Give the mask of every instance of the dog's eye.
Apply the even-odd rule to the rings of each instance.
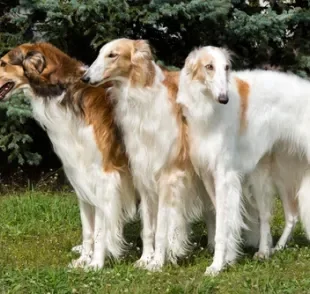
[[[207,70],[214,70],[214,68],[212,64],[208,64],[205,66]]]
[[[0,65],[1,67],[5,67],[6,66],[6,62],[5,62],[1,60],[0,61]]]
[[[112,52],[108,55],[108,58],[113,58],[117,57],[117,54]]]
[[[225,66],[225,71],[228,71],[230,68],[230,66],[228,65]]]

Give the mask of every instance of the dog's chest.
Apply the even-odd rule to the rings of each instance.
[[[100,152],[96,144],[92,125],[86,125],[82,118],[78,118],[73,112],[62,107],[56,99],[44,102],[44,101],[37,98],[32,102],[34,117],[46,130],[56,153],[60,158],[63,164],[67,168],[80,168],[84,170],[88,170],[94,165],[101,165],[102,160]]]
[[[189,131],[190,153],[191,159],[195,167],[201,169],[214,169],[217,163],[219,154],[223,148],[224,141],[221,132],[214,130],[207,125],[206,122],[199,122],[199,123],[189,120],[188,119],[189,127]]]
[[[142,96],[143,99],[134,97],[127,97],[119,101],[116,108],[116,118],[122,129],[127,152],[129,155],[130,161],[135,177],[144,178],[151,178],[157,175],[160,171],[167,163],[171,157],[177,141],[178,131],[178,127],[176,122],[176,118],[173,114],[168,98],[164,96],[164,93],[159,92],[157,97]]]

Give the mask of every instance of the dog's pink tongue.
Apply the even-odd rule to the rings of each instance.
[[[0,81],[0,85],[3,85],[0,88],[0,100],[4,99],[4,98],[9,91],[13,88],[14,84],[15,83],[10,82],[4,83],[5,84],[1,83],[1,79]]]

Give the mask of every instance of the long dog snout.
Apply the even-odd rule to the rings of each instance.
[[[86,74],[85,73],[81,79],[81,81],[87,84],[88,82],[89,84],[90,78],[87,74]]]
[[[227,104],[229,100],[228,95],[226,94],[220,94],[218,98],[219,103],[223,104]]]

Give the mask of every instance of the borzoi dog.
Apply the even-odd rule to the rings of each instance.
[[[120,138],[118,129],[113,120],[113,106],[104,88],[94,88],[79,81],[85,71],[84,64],[68,56],[52,45],[47,43],[36,43],[34,44],[24,44],[12,50],[0,59],[0,100],[6,100],[18,89],[23,89],[30,98],[35,118],[47,132],[55,151],[61,159],[66,174],[78,197],[79,201],[83,240],[81,256],[71,263],[71,267],[102,268],[107,254],[119,257],[125,247],[125,242],[123,236],[123,224],[134,217],[136,208],[136,195],[128,169],[126,156]]]
[[[202,183],[193,171],[189,157],[187,139],[187,126],[182,116],[181,109],[176,103],[176,96],[178,89],[179,72],[170,72],[163,70],[154,62],[150,47],[146,41],[142,40],[118,39],[105,44],[101,49],[97,58],[89,68],[84,76],[83,81],[96,86],[109,80],[114,84],[111,90],[115,103],[115,119],[121,129],[133,176],[135,185],[141,197],[141,215],[143,223],[142,237],[143,241],[143,250],[141,258],[136,262],[136,266],[152,270],[161,270],[167,256],[174,262],[176,257],[184,255],[187,247],[187,225],[190,220],[200,216],[203,211],[209,208],[203,208],[208,198]],[[211,233],[210,240],[214,239]]]
[[[225,265],[234,262],[237,256],[241,229],[243,225],[242,214],[242,203],[241,194],[243,179],[254,172],[262,158],[279,146],[284,146],[286,150],[298,156],[304,156],[308,165],[310,158],[310,134],[308,128],[310,121],[310,104],[308,98],[310,91],[310,82],[293,75],[272,71],[259,70],[235,72],[230,72],[230,65],[229,56],[225,50],[209,46],[192,51],[187,58],[180,76],[180,85],[177,101],[182,107],[188,123],[191,159],[196,170],[207,184],[211,187],[214,182],[215,193],[211,196],[216,204],[216,227],[214,259],[211,265],[206,269],[206,274],[214,275],[221,271]],[[299,202],[301,218],[309,237],[310,229],[310,220],[306,213],[310,203],[305,194],[305,189],[299,189]],[[270,197],[263,193],[258,201],[258,208],[262,211],[269,211],[268,202],[264,197]],[[305,172],[304,184],[309,181]],[[259,207],[259,203],[265,203],[266,206]],[[209,179],[212,174],[213,182]]]

